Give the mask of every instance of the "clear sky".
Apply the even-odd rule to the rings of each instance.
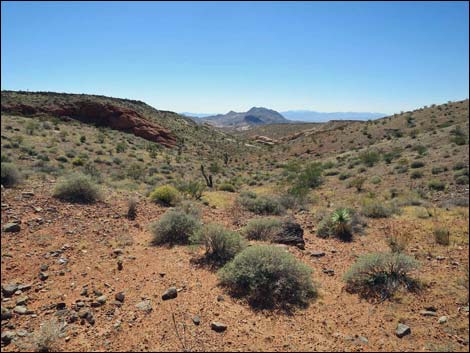
[[[236,2],[232,3],[98,2],[1,2],[1,89],[100,94],[142,100],[159,109],[178,111],[213,113],[246,110],[253,106],[264,106],[280,111],[295,109],[308,109],[320,111],[364,111],[392,113],[432,104],[468,98],[469,94],[469,8],[467,2],[355,2]]]

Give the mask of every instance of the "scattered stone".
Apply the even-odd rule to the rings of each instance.
[[[12,315],[11,311],[6,308],[2,306],[1,309],[1,320],[9,320],[12,316]]]
[[[433,317],[437,316],[437,313],[435,311],[424,310],[420,311],[420,313],[422,316],[428,316],[426,317],[433,316]]]
[[[411,331],[410,327],[404,324],[400,323],[397,326],[396,332],[396,336],[400,338],[401,338],[411,333]]]
[[[192,319],[192,320],[195,325],[199,325],[200,323],[200,317],[197,315],[195,315]]]
[[[301,249],[305,249],[304,232],[300,224],[291,220],[287,220],[282,223],[279,231],[273,238],[274,243],[290,245],[296,246]]]
[[[103,295],[103,293],[99,290],[96,289],[93,291],[96,296],[99,297]]]
[[[24,337],[28,335],[28,332],[26,330],[20,329],[18,330],[16,330],[16,335],[20,337]]]
[[[317,258],[322,257],[326,255],[325,252],[319,251],[313,251],[315,252],[311,252],[310,254],[312,257],[316,257]]]
[[[40,271],[47,271],[48,269],[48,265],[46,264],[41,264],[40,269]]]
[[[113,254],[117,256],[120,255],[122,255],[124,252],[124,250],[119,248],[117,248],[113,250]]]
[[[66,303],[64,302],[60,302],[56,304],[56,309],[58,310],[62,310],[66,308]]]
[[[150,313],[152,310],[152,306],[150,300],[145,300],[135,305],[138,310],[144,311],[148,313]]]
[[[1,334],[1,341],[5,344],[7,345],[8,344],[13,340],[16,334],[12,331],[3,331]]]
[[[366,337],[362,336],[358,336],[357,338],[361,343],[368,344],[368,339]]]
[[[5,297],[11,297],[18,289],[18,285],[16,284],[9,284],[5,285],[2,285],[2,292]]]
[[[122,259],[118,259],[117,263],[117,267],[120,272],[123,268],[123,263]]]
[[[122,303],[123,301],[124,303],[125,295],[123,292],[120,292],[115,294],[115,299],[120,302]]]
[[[441,261],[445,260],[446,258],[443,256],[436,256],[436,260]]]
[[[30,197],[34,196],[34,192],[32,191],[25,191],[21,193],[21,195],[26,197]]]
[[[217,332],[223,332],[227,329],[227,325],[224,324],[219,322],[212,322],[211,325],[211,329]]]
[[[27,315],[32,313],[32,312],[28,310],[26,306],[22,305],[18,305],[12,310],[16,313],[20,315]]]
[[[80,294],[82,296],[88,296],[88,289],[87,287],[83,287],[83,288]]]
[[[162,299],[165,300],[173,299],[177,297],[177,288],[175,287],[171,287],[162,295]]]
[[[95,300],[101,305],[104,305],[105,304],[107,300],[107,296],[105,295],[103,295],[99,297]]]
[[[220,302],[224,301],[224,296],[223,295],[219,295],[217,298],[217,301]]]
[[[438,323],[441,324],[443,324],[447,322],[448,321],[448,317],[446,316],[442,316],[438,319]]]
[[[17,223],[8,223],[4,225],[3,230],[5,232],[19,232],[21,229],[20,225]]]
[[[78,314],[78,316],[82,319],[86,320],[89,324],[94,325],[95,321],[95,320],[91,311],[86,309],[82,309]]]
[[[16,305],[22,305],[26,304],[26,303],[29,299],[29,297],[27,296],[23,296],[19,298],[16,301]]]
[[[330,276],[334,276],[335,272],[333,269],[323,269],[322,272]]]
[[[39,275],[39,279],[42,281],[44,281],[48,279],[49,277],[49,275],[45,272],[40,272]]]
[[[25,291],[30,290],[32,288],[32,284],[21,284],[19,285],[18,286],[18,290]]]

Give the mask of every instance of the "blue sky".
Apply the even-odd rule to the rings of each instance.
[[[264,106],[280,111],[294,109],[308,109],[320,111],[367,111],[393,113],[435,103],[464,99],[469,96],[469,22],[467,2],[398,2],[394,3],[340,2],[233,2],[182,3],[148,2],[84,3],[38,2],[1,2],[1,89],[102,94],[142,100],[159,109],[209,113],[246,110],[253,106]]]

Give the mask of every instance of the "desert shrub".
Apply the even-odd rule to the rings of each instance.
[[[375,165],[376,163],[380,161],[380,154],[378,151],[374,150],[367,150],[359,155],[359,157],[363,164],[369,167],[371,167]]]
[[[454,170],[461,170],[467,168],[466,163],[462,162],[458,162],[454,164],[452,168]]]
[[[439,227],[437,229],[436,227],[433,231],[434,238],[437,244],[444,245],[449,245],[450,243],[450,233],[448,229],[447,228]]]
[[[434,175],[442,173],[448,170],[447,169],[446,167],[433,167],[431,171],[432,174]]]
[[[298,174],[296,179],[294,183],[293,189],[301,189],[316,188],[320,186],[323,182],[322,173],[322,167],[321,163],[310,163]]]
[[[219,185],[219,190],[229,192],[236,192],[236,189],[234,185],[230,183],[226,182]]]
[[[340,181],[341,180],[345,180],[351,177],[352,175],[352,174],[347,172],[344,172],[340,173],[338,177]]]
[[[21,178],[20,173],[16,167],[12,164],[8,163],[1,163],[1,184],[5,187],[12,187],[16,185],[20,182]]]
[[[85,164],[85,160],[83,158],[79,157],[75,157],[72,161],[72,164],[75,166],[83,166]]]
[[[411,168],[414,169],[421,168],[425,166],[425,163],[421,161],[413,161],[410,165]]]
[[[456,175],[454,176],[456,184],[461,185],[468,185],[469,183],[469,176],[465,175]]]
[[[203,244],[205,247],[205,259],[214,264],[221,265],[233,259],[235,255],[245,248],[246,244],[243,238],[238,233],[228,230],[221,225],[217,224],[208,224],[199,230],[190,240],[194,244]]]
[[[177,185],[178,190],[182,193],[196,200],[200,200],[204,191],[205,191],[206,187],[204,184],[198,181],[194,180],[189,180],[187,181],[180,181]]]
[[[129,178],[136,180],[140,180],[144,177],[146,170],[145,166],[142,164],[137,162],[133,162],[127,169],[126,174]]]
[[[420,171],[413,171],[410,176],[411,179],[419,179],[423,177],[423,173]]]
[[[137,212],[137,199],[133,198],[130,198],[127,203],[128,209],[127,214],[127,218],[133,220],[136,218]]]
[[[322,238],[335,237],[347,241],[351,240],[353,234],[362,233],[365,223],[353,209],[345,208],[339,208],[330,214],[322,216],[317,229],[317,236]]]
[[[282,222],[278,219],[274,218],[261,218],[259,219],[254,219],[250,220],[244,228],[243,233],[247,239],[254,240],[268,240],[276,234],[279,230]]]
[[[364,199],[362,206],[362,214],[370,218],[385,218],[389,217],[394,214],[399,212],[396,206],[390,203],[373,199]]]
[[[441,191],[445,190],[446,186],[445,182],[438,180],[432,180],[428,182],[428,187],[433,190]]]
[[[61,323],[56,319],[52,319],[42,323],[39,329],[31,338],[33,346],[31,351],[42,352],[55,352],[59,351],[60,347],[58,342],[62,334],[65,332],[66,326],[65,324]]]
[[[292,188],[287,190],[287,191],[280,195],[279,199],[280,205],[281,203],[282,208],[289,209],[297,210],[301,209],[305,209],[306,205],[311,201],[309,195],[309,189],[304,189]]]
[[[377,176],[373,176],[371,179],[371,183],[377,185],[375,184],[380,184],[382,180],[381,179],[381,178]]]
[[[257,214],[266,214],[277,215],[281,214],[284,210],[278,198],[276,197],[263,195],[259,196],[255,194],[251,194],[241,193],[239,196],[238,201],[242,206],[248,210]]]
[[[417,261],[413,258],[402,253],[371,253],[359,257],[355,264],[353,264],[344,277],[348,291],[358,293],[365,298],[378,297],[383,300],[389,298],[401,287],[412,290],[417,288],[418,282],[410,277],[409,273],[418,267]]]
[[[422,145],[416,145],[414,146],[413,146],[412,150],[418,152],[418,154],[422,156],[426,154],[427,150],[427,147],[426,147]]]
[[[151,201],[161,204],[165,206],[174,206],[179,201],[180,195],[177,189],[170,185],[163,185],[157,187],[151,192],[149,196]]]
[[[54,189],[53,196],[61,200],[76,203],[91,203],[95,202],[101,198],[101,192],[97,185],[92,180],[89,176],[77,173],[77,174],[68,175],[59,180]]]
[[[178,205],[177,209],[187,214],[199,219],[201,216],[201,211],[197,204],[188,200],[184,200]]]
[[[356,177],[348,183],[348,187],[355,187],[357,192],[361,192],[363,189],[363,184],[365,183],[366,179],[365,177]]]
[[[171,246],[177,244],[188,244],[190,239],[200,227],[199,220],[195,217],[180,210],[168,210],[159,220],[150,224],[150,229],[153,236],[152,244],[157,245],[168,244]]]
[[[403,253],[408,245],[410,239],[408,238],[410,237],[405,234],[401,233],[393,233],[393,232],[387,236],[386,239],[387,244],[389,247],[392,253]]]
[[[265,308],[284,307],[292,305],[306,306],[310,300],[316,296],[316,289],[311,280],[311,269],[296,259],[293,255],[278,247],[272,246],[253,246],[247,248],[235,256],[233,260],[224,266],[219,272],[220,283],[229,289],[234,296],[245,297],[252,306]]]
[[[324,175],[327,176],[334,176],[339,174],[339,171],[335,169],[330,169],[332,170],[328,170],[324,172]]]

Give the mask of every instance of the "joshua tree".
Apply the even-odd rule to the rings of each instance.
[[[206,182],[206,185],[210,188],[214,187],[213,186],[212,175],[207,176],[204,169],[204,167],[201,163],[201,171],[204,178]]]

